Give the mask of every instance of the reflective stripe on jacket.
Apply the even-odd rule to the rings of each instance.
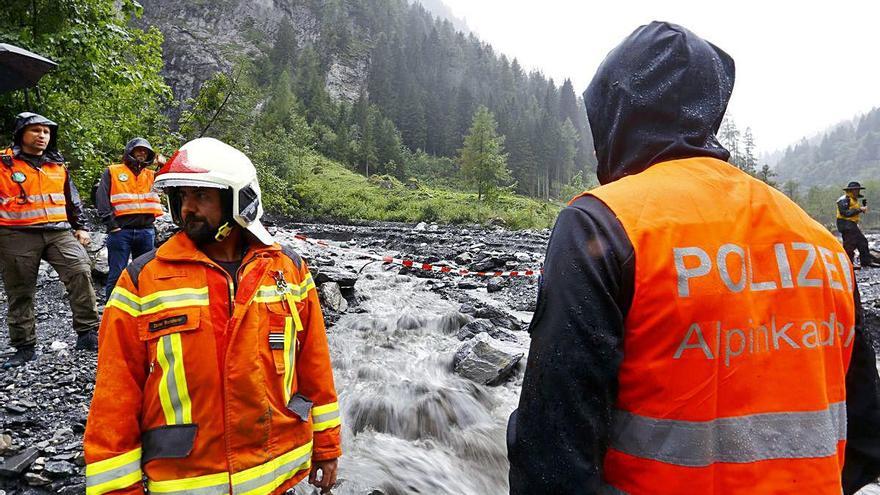
[[[718,159],[694,158],[657,164],[644,171],[590,191],[616,214],[633,245],[635,254],[635,286],[633,300],[625,321],[623,361],[619,373],[619,391],[603,473],[607,493],[650,494],[747,494],[791,493],[840,494],[846,429],[845,381],[854,335],[853,271],[837,239],[782,194]],[[714,207],[694,209],[695,203]]]
[[[38,169],[31,166],[24,161],[14,157],[11,148],[2,153],[4,164],[0,166],[0,226],[24,226],[68,222],[64,186],[68,170],[61,164],[46,162]],[[11,162],[11,167],[7,166]]]
[[[315,285],[304,262],[275,245],[249,248],[240,267],[237,293],[229,276],[195,247],[184,233],[178,233],[156,251],[154,258],[140,258],[126,269],[107,303],[100,333],[97,380],[85,437],[87,495],[143,493],[142,473],[147,479],[148,494],[282,494],[307,475],[312,461],[332,459],[340,456],[340,413],[334,386],[324,325]]]
[[[125,164],[116,164],[108,167],[110,181],[109,200],[116,217],[135,214],[151,214],[157,217],[163,215],[159,194],[153,190],[155,171],[146,168],[135,174]]]

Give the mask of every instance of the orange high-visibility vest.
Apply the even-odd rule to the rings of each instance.
[[[136,175],[125,164],[115,164],[108,167],[110,179],[109,198],[115,217],[134,214],[151,214],[157,217],[163,215],[159,194],[152,190],[154,181],[155,171],[148,169],[143,169]]]
[[[281,495],[307,475],[313,462],[337,458],[341,453],[341,416],[334,384],[325,328],[315,284],[306,265],[295,253],[279,246],[251,246],[241,262],[236,292],[231,276],[199,250],[184,233],[177,233],[154,252],[153,257],[140,257],[125,270],[107,302],[100,330],[96,384],[84,439],[86,495],[142,495],[146,493],[160,495],[225,494]]]
[[[587,192],[602,201],[617,215],[635,249],[635,290],[624,328],[624,356],[619,373],[619,393],[602,474],[606,493],[647,494],[840,494],[846,429],[845,378],[851,353],[855,324],[852,265],[837,240],[783,194],[722,161],[709,158],[695,158],[659,163],[640,173]]]
[[[61,164],[46,162],[38,170],[22,160],[14,158],[12,150],[7,148],[2,154],[0,168],[0,226],[25,226],[49,223],[67,222],[66,203],[64,192],[64,184],[67,177],[67,169]]]

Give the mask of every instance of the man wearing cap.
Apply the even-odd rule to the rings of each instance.
[[[867,239],[861,231],[858,225],[861,213],[866,213],[868,209],[866,205],[861,205],[858,200],[862,198],[861,192],[864,188],[858,182],[852,181],[843,189],[846,193],[837,200],[837,215],[836,226],[842,236],[844,249],[850,259],[854,262],[854,254],[858,249],[861,268],[876,266],[876,262],[870,253]]]
[[[153,189],[154,171],[149,168],[156,158],[156,153],[146,139],[138,137],[127,142],[123,156],[123,163],[109,166],[103,173],[96,191],[95,199],[98,212],[108,232],[107,242],[109,271],[104,296],[105,300],[109,297],[122,271],[128,263],[130,258],[137,258],[153,249],[155,236],[154,224],[155,218],[163,214],[159,196]]]
[[[259,220],[263,212],[255,167],[243,153],[213,138],[199,138],[184,145],[156,175],[155,186],[167,194],[172,216],[182,229],[159,248],[135,259],[123,272],[106,305],[101,329],[96,384],[84,439],[86,490],[89,495],[143,495],[144,491],[169,495],[246,493],[280,495],[306,477],[327,494],[336,480],[337,458],[341,455],[340,416],[320,303],[306,263],[292,250],[277,243]]]
[[[40,115],[26,112],[18,115],[15,124],[13,146],[0,153],[0,261],[8,303],[7,322],[12,346],[16,348],[16,353],[3,364],[3,368],[15,367],[34,359],[36,346],[34,299],[40,262],[43,258],[55,269],[67,289],[73,316],[73,328],[78,334],[76,349],[96,351],[98,319],[95,294],[91,279],[91,266],[84,246],[90,243],[90,236],[84,229],[85,225],[80,198],[64,164],[64,159],[57,149],[57,124]]]

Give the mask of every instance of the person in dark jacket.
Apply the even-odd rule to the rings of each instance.
[[[13,146],[2,153],[0,171],[0,265],[8,301],[7,323],[9,328],[11,344],[17,352],[3,364],[4,369],[19,366],[36,357],[36,343],[34,299],[40,261],[44,259],[57,271],[68,292],[73,316],[73,328],[78,334],[76,349],[97,351],[97,328],[99,323],[89,257],[84,247],[92,241],[86,229],[81,200],[66,168],[64,159],[57,149],[58,125],[41,115],[25,112],[17,116],[14,131]]]
[[[529,329],[532,340],[518,409],[512,414],[507,428],[510,494],[576,494],[617,493],[603,482],[603,463],[611,441],[615,406],[617,402],[626,323],[636,291],[635,249],[619,218],[602,201],[591,195],[581,195],[559,214],[548,246],[536,311]],[[727,160],[730,155],[715,138],[733,88],[733,61],[727,55],[680,26],[655,22],[638,29],[605,59],[584,96],[598,160],[597,177],[603,185],[640,173],[661,162],[691,158]],[[880,476],[880,388],[875,354],[865,335],[857,288],[854,283],[855,329],[852,356],[846,378],[846,402],[847,420],[843,492],[850,495]]]
[[[103,173],[96,189],[95,200],[98,213],[108,232],[107,242],[109,271],[104,294],[105,301],[109,297],[120,275],[130,260],[148,252],[154,248],[155,234],[154,226],[155,218],[162,214],[158,195],[153,189],[154,171],[149,168],[156,160],[157,154],[146,139],[138,137],[128,141],[123,154],[123,163],[109,166]],[[160,156],[159,163],[163,165],[164,161]]]
[[[837,215],[836,226],[842,237],[844,248],[850,259],[854,262],[855,250],[859,251],[860,267],[869,267],[876,266],[876,261],[870,253],[867,239],[859,228],[860,216],[868,210],[867,206],[859,203],[859,199],[863,198],[861,191],[865,189],[858,182],[852,181],[842,190],[846,193],[837,200]]]

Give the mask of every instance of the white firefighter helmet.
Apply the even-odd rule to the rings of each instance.
[[[274,239],[259,220],[263,214],[260,190],[255,167],[247,156],[240,151],[214,138],[199,138],[185,143],[157,173],[154,184],[157,189],[163,189],[179,187],[205,187],[231,190],[231,216],[234,221],[250,232],[261,242],[267,245],[274,244]],[[179,223],[179,205],[172,205],[172,214]]]

